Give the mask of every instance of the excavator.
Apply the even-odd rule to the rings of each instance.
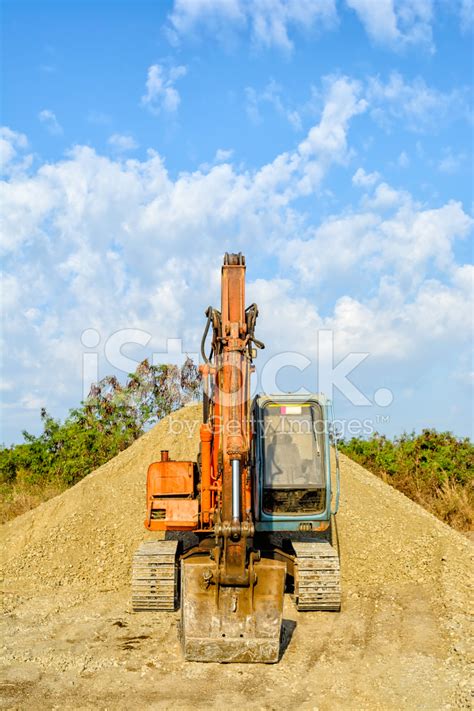
[[[298,611],[339,611],[341,603],[340,567],[333,522],[339,505],[339,469],[336,449],[335,477],[331,476],[331,445],[335,445],[331,402],[322,394],[251,395],[250,381],[257,350],[265,346],[254,336],[258,309],[255,303],[245,308],[245,257],[241,254],[225,254],[222,269],[220,310],[209,306],[201,350],[203,419],[200,428],[200,449],[195,461],[172,461],[167,450],[161,451],[161,460],[150,464],[147,474],[145,527],[148,531],[159,532],[160,540],[145,540],[134,554],[132,568],[132,607],[134,611],[174,611],[181,605],[180,636],[185,661],[278,663],[282,652],[282,615],[285,590],[291,592]],[[206,354],[206,341],[212,328],[210,354]],[[334,500],[332,494],[332,477],[336,482]]]

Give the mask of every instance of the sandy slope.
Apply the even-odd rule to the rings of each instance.
[[[143,527],[145,470],[149,462],[159,458],[159,449],[169,448],[172,458],[195,458],[200,411],[192,406],[163,421],[130,448],[60,496],[4,526],[1,534],[5,613],[2,636],[1,708],[27,709],[233,708],[278,709],[421,709],[470,708],[467,616],[469,609],[469,580],[472,575],[472,543],[350,460],[342,456],[342,496],[338,527],[344,588],[342,613],[296,613],[290,599],[285,600],[286,648],[278,665],[208,665],[182,662],[176,631],[177,613],[131,614],[128,587],[132,551],[145,536]]]

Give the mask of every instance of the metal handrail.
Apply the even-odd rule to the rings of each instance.
[[[331,510],[331,515],[336,515],[338,511],[339,507],[340,493],[340,471],[338,451],[337,444],[337,439],[333,424],[334,422],[334,414],[332,402],[330,400],[329,405],[331,416],[331,429],[332,441],[334,446],[336,463],[336,493],[334,509]]]

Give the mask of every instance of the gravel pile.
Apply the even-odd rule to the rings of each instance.
[[[149,617],[130,614],[129,589],[131,558],[136,547],[147,535],[143,526],[145,511],[145,479],[148,463],[159,459],[161,449],[169,449],[173,459],[194,459],[198,448],[200,407],[190,406],[162,421],[120,455],[59,496],[1,527],[3,589],[7,613],[3,656],[7,663],[7,708],[48,708],[105,708],[114,692],[112,708],[130,708],[130,704],[156,708],[223,707],[219,689],[226,687],[225,704],[274,709],[285,708],[430,709],[471,708],[468,675],[471,649],[467,616],[471,606],[472,542],[349,459],[341,456],[342,493],[337,525],[343,580],[343,609],[341,613],[297,614],[289,598],[285,602],[286,625],[296,623],[291,642],[280,663],[272,667],[233,665],[219,668],[223,683],[216,688],[214,665],[183,664],[176,638],[175,615],[157,614]],[[167,695],[163,700],[145,694],[159,688]],[[115,674],[117,666],[130,673],[127,677]],[[38,693],[48,700],[38,706]]]
[[[146,470],[150,463],[160,459],[160,449],[168,449],[172,459],[195,460],[198,449],[201,410],[199,406],[190,406],[164,419],[126,450],[85,478],[75,486],[20,517],[5,524],[2,529],[1,540],[4,552],[2,566],[6,584],[14,588],[73,586],[92,593],[104,589],[117,589],[129,583],[131,556],[144,536]]]

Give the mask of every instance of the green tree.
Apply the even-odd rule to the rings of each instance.
[[[200,374],[191,359],[187,358],[182,368],[175,365],[151,365],[145,359],[122,385],[115,376],[108,376],[92,386],[88,398],[77,408],[71,410],[63,423],[53,418],[43,408],[41,415],[43,430],[39,437],[23,431],[24,443],[0,448],[0,483],[12,485],[20,480],[24,485],[35,486],[53,482],[61,485],[70,486],[129,446],[136,439],[160,419],[194,399],[200,398]]]

